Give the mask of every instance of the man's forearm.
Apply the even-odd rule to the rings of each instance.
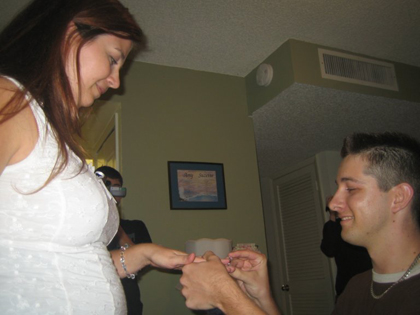
[[[271,294],[262,299],[256,300],[256,302],[266,314],[271,315],[281,315],[281,314]]]
[[[249,298],[245,294],[238,286],[232,287],[227,291],[229,291],[220,301],[218,308],[222,310],[226,315],[265,315],[268,314],[264,311],[255,303]]]

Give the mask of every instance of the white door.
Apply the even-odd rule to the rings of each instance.
[[[278,234],[282,243],[281,264],[284,268],[285,279],[281,279],[282,293],[286,295],[290,305],[282,308],[290,311],[290,315],[317,315],[330,314],[334,306],[334,293],[331,286],[331,277],[328,259],[321,253],[320,246],[322,237],[323,219],[323,213],[317,187],[316,166],[312,164],[303,167],[274,180],[275,208],[278,214],[279,221]]]
[[[96,161],[95,163],[97,167],[106,165],[112,167],[116,169],[119,169],[117,162],[117,155],[118,149],[116,145],[116,143],[117,145],[115,128],[114,128],[98,149],[96,153]]]
[[[120,171],[122,166],[121,159],[121,103],[97,101],[94,106],[88,118],[82,128],[83,140],[80,140],[88,154],[88,158],[92,161],[93,166],[96,168],[105,165],[110,166]]]

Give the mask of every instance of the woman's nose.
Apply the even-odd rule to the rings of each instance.
[[[109,76],[107,79],[109,87],[115,89],[117,89],[120,85],[119,71],[118,70],[114,70]]]

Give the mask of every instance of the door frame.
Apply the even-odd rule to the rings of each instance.
[[[270,282],[274,299],[284,315],[291,315],[291,306],[288,294],[284,294],[281,288],[282,284],[287,282],[287,272],[285,259],[281,256],[285,249],[282,239],[281,221],[280,214],[276,208],[276,193],[274,185],[274,181],[278,178],[285,176],[307,166],[312,165],[316,170],[317,181],[316,182],[321,210],[325,208],[325,201],[322,194],[333,194],[335,191],[334,181],[340,159],[338,152],[328,151],[322,152],[295,165],[287,168],[269,178],[261,178],[261,188],[267,244],[268,253]],[[335,293],[334,288],[334,282],[335,278],[330,271],[334,269],[332,260],[325,257],[326,268],[328,274],[331,278],[331,299],[334,300]],[[321,222],[319,227],[321,232],[323,222]]]
[[[115,149],[116,169],[122,173],[122,135],[121,116],[122,108],[121,103],[108,101],[96,101],[92,110],[88,118],[82,127],[83,143],[84,147],[88,154],[88,158],[93,160],[93,166],[97,169],[97,153],[114,128],[115,136]]]

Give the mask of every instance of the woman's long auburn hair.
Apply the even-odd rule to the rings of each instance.
[[[24,98],[27,93],[41,105],[58,143],[60,152],[52,172],[49,178],[43,187],[65,168],[68,163],[70,149],[83,161],[82,169],[85,164],[84,155],[85,151],[77,141],[75,136],[80,136],[81,124],[79,116],[78,100],[74,99],[70,83],[66,73],[66,64],[71,47],[76,47],[76,64],[80,71],[79,61],[81,47],[101,34],[111,34],[121,38],[131,40],[135,45],[137,50],[146,49],[146,37],[128,10],[118,0],[34,0],[0,33],[0,75],[12,77],[21,83],[24,87],[24,91],[16,90],[13,97],[0,111],[1,123],[9,119],[18,113],[28,105]],[[69,27],[73,22],[75,27],[73,32],[68,32]]]

